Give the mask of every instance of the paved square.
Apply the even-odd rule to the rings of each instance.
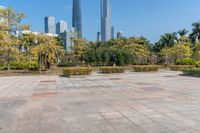
[[[56,76],[40,76],[0,77],[0,133],[200,133],[200,78],[180,76],[180,72],[162,71],[156,73],[134,73],[128,72],[125,74],[115,74],[111,75],[93,74],[91,76],[67,78]]]

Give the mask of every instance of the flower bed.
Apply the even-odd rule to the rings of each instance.
[[[143,66],[140,65],[136,66],[138,65],[134,66],[133,65],[133,70],[136,72],[157,72],[159,70],[160,66],[154,65],[141,65]]]
[[[87,67],[75,67],[73,68],[64,68],[63,71],[63,76],[70,77],[70,76],[85,75],[90,75],[92,71],[92,69]]]
[[[99,70],[101,73],[109,74],[112,73],[124,73],[125,72],[125,68],[123,67],[100,67]]]

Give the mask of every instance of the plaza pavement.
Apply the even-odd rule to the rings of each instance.
[[[0,133],[200,133],[200,78],[180,76],[180,72],[163,71],[156,73],[140,73],[128,72],[125,74],[104,75],[95,73],[90,76],[67,78],[56,76],[30,76],[8,77],[0,77]]]

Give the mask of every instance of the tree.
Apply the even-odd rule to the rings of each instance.
[[[183,59],[189,57],[191,57],[192,53],[192,51],[190,47],[185,45],[178,44],[173,47],[171,48],[166,48],[162,49],[160,53],[159,54],[162,59],[164,62],[164,64],[169,64],[174,63],[179,59]]]
[[[194,50],[193,54],[193,58],[197,60],[200,60],[200,43],[199,43],[194,47],[193,52]]]
[[[22,53],[23,48],[25,51],[26,57],[26,61],[29,62],[31,61],[31,55],[30,57],[31,51],[31,50],[36,44],[37,39],[36,41],[36,35],[35,35],[31,33],[25,33],[27,34],[23,34],[20,38],[20,42],[19,49]]]
[[[152,49],[156,52],[160,52],[163,48],[169,48],[174,46],[177,42],[178,38],[177,37],[177,33],[173,32],[175,33],[167,33],[161,36],[160,40],[156,43],[155,44],[154,48]]]
[[[200,21],[198,22],[196,22],[191,25],[193,26],[192,33],[191,32],[190,37],[193,43],[197,43],[200,38]]]
[[[180,37],[186,36],[186,35],[189,31],[185,29],[181,30],[180,29],[177,33],[181,36]]]
[[[25,24],[21,24],[21,21],[26,17],[24,13],[23,12],[19,12],[14,10],[11,8],[7,8],[3,9],[0,9],[0,18],[2,18],[5,23],[6,23],[9,28],[8,29],[8,33],[12,33],[15,34],[17,30],[18,31],[23,30],[27,30],[31,27],[30,26]]]
[[[29,27],[30,26],[21,24],[22,19],[26,16],[21,12],[18,12],[10,8],[6,8],[4,9],[0,9],[0,19],[1,17],[0,27],[1,31],[0,35],[1,41],[0,39],[1,50],[6,61],[8,71],[10,68],[10,64],[11,60],[16,56],[14,54],[18,52],[17,48],[19,43],[19,41],[17,37],[15,36],[15,32],[18,31],[25,29],[28,29]]]
[[[131,54],[134,59],[134,62],[137,64],[146,64],[148,60],[149,55],[149,51],[147,47],[145,45],[137,44],[134,44],[130,45],[126,45],[125,47],[126,51],[130,51]]]
[[[17,40],[15,36],[12,35],[7,32],[9,29],[9,28],[6,24],[2,23],[0,23],[0,50],[2,54],[4,59],[5,59],[6,63],[7,69],[10,70],[10,63],[13,58],[14,58],[16,53],[18,53],[18,49],[16,47]]]
[[[79,63],[83,58],[83,55],[87,47],[88,42],[86,40],[80,39],[73,39],[74,44],[71,48],[71,51],[75,57],[75,61],[78,65]]]
[[[46,69],[46,70],[51,68],[51,65],[56,64],[58,61],[59,57],[63,55],[64,53],[63,47],[62,47],[58,45],[57,46],[57,42],[55,38],[53,37],[52,37],[45,35],[38,35],[37,37],[37,41],[38,45],[32,49],[32,54],[36,55],[38,59],[38,62],[40,70],[42,69],[42,67]]]

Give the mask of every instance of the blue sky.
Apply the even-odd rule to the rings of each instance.
[[[126,36],[144,36],[148,38],[152,43],[158,40],[161,34],[169,32],[173,32],[185,28],[191,31],[191,25],[192,23],[200,20],[200,0],[111,0],[112,12],[112,20],[115,27],[115,31],[123,31]],[[70,26],[71,24],[72,4],[72,0],[0,0],[0,5],[12,7],[17,10],[22,11],[26,13],[27,17],[23,22],[32,24],[32,31],[43,31],[44,27],[43,22],[43,16],[55,16],[57,21],[62,20],[66,20]],[[96,40],[96,33],[100,28],[100,0],[82,0],[83,22],[84,37],[90,40]]]

